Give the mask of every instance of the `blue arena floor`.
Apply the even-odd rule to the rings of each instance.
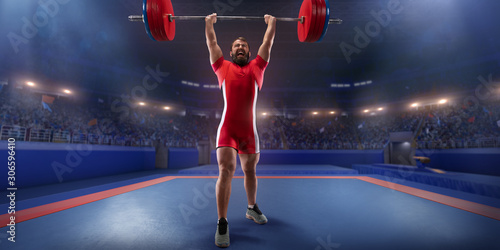
[[[269,220],[269,224],[259,225],[245,218],[246,199],[242,178],[234,178],[228,217],[231,239],[230,249],[500,249],[500,221],[453,207],[340,174],[333,179],[325,179],[308,176],[291,179],[293,175],[275,176],[259,179],[258,204]],[[208,176],[185,176],[68,209],[18,223],[16,230],[16,243],[12,243],[1,237],[0,248],[5,249],[219,249],[213,244],[217,217],[215,198],[215,178]],[[168,176],[180,176],[174,171],[150,171],[119,176],[48,186],[39,189],[27,189],[24,199],[19,201],[20,210],[40,205]],[[420,184],[405,183],[418,189]],[[0,235],[8,229],[2,227]]]

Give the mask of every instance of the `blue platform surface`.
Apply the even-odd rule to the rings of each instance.
[[[157,169],[154,170],[130,173],[113,176],[109,176],[69,182],[24,188],[16,193],[16,207],[20,210],[59,201],[106,190],[166,176],[193,175],[179,173],[179,170]],[[382,180],[404,185],[436,193],[495,207],[500,208],[500,199],[497,199],[476,194],[464,192],[447,188],[396,178],[392,175],[387,176],[377,175],[363,175]],[[7,197],[8,191],[0,191],[0,211],[7,211],[8,203]],[[287,173],[289,174],[275,174],[278,175],[297,176],[306,175],[300,173],[303,171],[296,171],[297,174]],[[211,171],[210,176],[216,175],[216,166],[211,166]],[[315,166],[308,166],[304,165],[303,168],[310,168],[314,169]],[[291,166],[286,169],[294,169],[296,166]]]
[[[234,179],[228,213],[229,229],[231,240],[230,249],[448,249],[499,249],[500,221],[407,194],[355,179],[259,179],[258,205],[270,220],[266,225],[259,225],[245,218],[246,200],[243,179]],[[16,244],[2,240],[1,247],[7,249],[208,249],[218,249],[214,243],[217,215],[214,186],[216,179],[211,178],[197,179],[176,179],[23,222],[17,225]]]
[[[500,177],[496,176],[492,176],[475,174],[453,172],[439,173],[433,173],[421,172],[416,169],[416,167],[403,165],[381,164],[368,165],[358,164],[354,164],[352,168],[358,170],[361,175],[369,174],[370,175],[380,175],[392,180],[403,180],[421,183],[455,190],[489,197],[500,199]]]
[[[257,164],[256,174],[259,175],[357,175],[358,171],[353,169],[329,165],[265,165]],[[208,165],[180,170],[178,174],[193,175],[218,175],[218,165],[212,164]],[[242,176],[244,175],[240,165],[238,165],[235,172],[235,176]]]

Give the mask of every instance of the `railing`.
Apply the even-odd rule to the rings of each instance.
[[[80,133],[78,132],[71,133],[68,131],[56,131],[48,129],[41,129],[27,128],[16,126],[9,126],[5,125],[0,128],[0,140],[7,140],[10,138],[14,138],[18,141],[43,142],[62,143],[87,144],[106,145],[132,146],[139,147],[152,147],[152,139],[146,138],[134,138],[122,136],[101,135]],[[191,142],[176,141],[167,143],[173,147],[195,147],[195,143]]]
[[[33,129],[29,129],[29,137],[28,141],[35,142],[51,142],[50,135],[51,137],[51,130],[47,130],[41,129],[37,130]]]
[[[70,143],[71,141],[71,134],[67,131],[60,131],[58,132],[54,132],[52,137],[52,141],[50,142],[61,143]],[[50,133],[49,134],[50,136]]]
[[[65,143],[106,145],[112,145],[142,147],[152,147],[153,143],[153,139],[149,138],[118,136],[90,134],[76,132],[72,133],[68,131],[56,131],[48,129],[38,129],[4,125],[0,130],[0,134],[1,140],[7,140],[10,138],[14,138],[18,141]],[[421,149],[442,149],[465,148],[493,148],[500,147],[500,137],[483,138],[463,140],[427,141],[417,141],[417,147]],[[330,141],[321,143],[288,142],[289,149],[327,149],[331,150],[340,149],[358,149],[360,146],[364,149],[381,149],[385,147],[382,142],[376,142],[372,143],[366,142],[360,144],[357,142],[350,142]],[[173,147],[192,148],[196,147],[196,140],[169,139],[163,143],[169,147]],[[284,149],[283,142],[271,140],[261,140],[261,149]]]
[[[15,138],[17,142],[18,141],[26,141],[26,134],[27,129],[23,127],[17,126],[13,125],[15,126],[2,126],[0,131],[1,139],[2,140],[7,140],[10,138]]]
[[[417,141],[418,148],[425,149],[442,149],[465,148],[493,148],[500,147],[500,138],[491,137],[491,138],[470,139],[466,140],[458,140],[436,141]]]

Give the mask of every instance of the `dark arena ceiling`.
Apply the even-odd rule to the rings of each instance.
[[[279,22],[270,64],[266,72],[263,92],[267,102],[272,103],[274,98],[298,104],[308,106],[295,100],[301,98],[318,106],[348,108],[380,102],[394,102],[417,95],[429,95],[447,92],[457,92],[474,89],[479,83],[478,76],[499,78],[500,55],[499,0],[336,0],[331,2],[331,16],[343,19],[343,25],[331,24],[322,43],[300,43],[297,38],[297,23]],[[65,85],[82,91],[117,95],[130,94],[134,88],[141,85],[152,69],[164,72],[157,87],[147,93],[148,97],[158,100],[167,100],[202,107],[206,105],[204,99],[219,97],[219,91],[181,84],[187,81],[205,85],[216,85],[217,81],[210,65],[205,41],[203,21],[189,21],[177,22],[176,39],[170,42],[154,42],[146,35],[143,23],[128,22],[128,14],[142,14],[142,0],[99,1],[95,0],[59,0],[45,1],[53,5],[41,6],[38,0],[9,1],[0,1],[0,61],[0,78],[11,82],[36,81],[52,87]],[[302,1],[224,0],[172,0],[176,15],[205,15],[215,12],[224,15],[243,15],[258,16],[269,14],[279,17],[297,17]],[[249,39],[252,55],[256,55],[266,27],[264,21],[220,21],[215,25],[219,43],[228,59],[229,44],[239,35]],[[350,84],[349,88],[332,88],[331,84]],[[372,81],[370,85],[354,87],[354,83]]]

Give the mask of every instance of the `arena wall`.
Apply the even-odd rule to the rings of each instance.
[[[138,171],[151,170],[155,169],[155,148],[147,148],[112,146],[72,144],[17,142],[15,148],[15,187],[26,187],[58,183]],[[384,163],[383,150],[263,150],[259,164],[272,164],[309,165],[326,164],[349,168],[354,164],[369,164]],[[431,161],[429,167],[455,172],[460,172],[500,176],[500,149],[495,148],[487,149],[457,149],[435,150],[417,150],[416,155],[429,157]],[[179,169],[197,166],[199,157],[197,149],[191,149],[168,148],[168,169]],[[4,166],[0,172],[0,187],[5,190],[9,185],[9,172],[7,166],[7,141],[0,141],[0,155],[4,160]],[[217,164],[215,151],[211,151],[210,164]]]

